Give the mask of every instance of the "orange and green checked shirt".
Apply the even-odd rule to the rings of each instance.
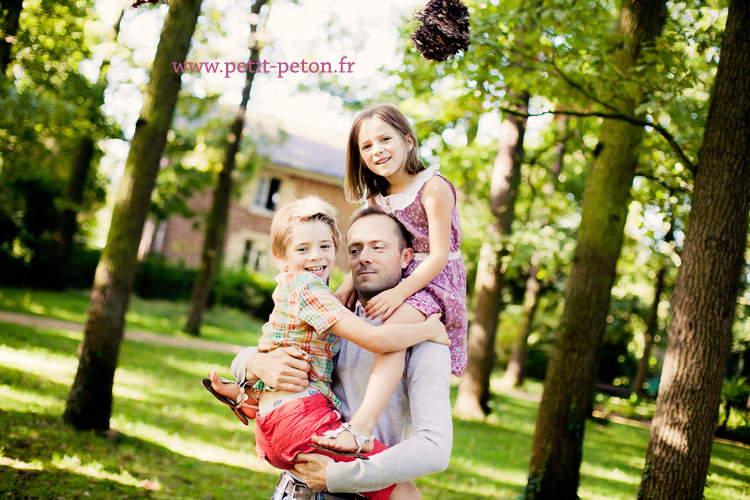
[[[311,355],[310,385],[321,392],[340,409],[341,403],[331,389],[333,365],[333,357],[339,352],[338,337],[329,331],[332,326],[347,315],[352,314],[333,294],[320,278],[306,271],[281,273],[275,278],[278,284],[273,293],[274,308],[267,323],[262,328],[263,334],[259,342],[259,351],[266,352],[284,346],[296,346]],[[272,390],[261,381],[252,387],[259,391]]]

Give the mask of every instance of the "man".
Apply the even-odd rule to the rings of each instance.
[[[452,425],[449,395],[450,356],[448,346],[425,342],[408,349],[404,375],[375,428],[374,435],[391,448],[364,461],[335,462],[327,456],[316,454],[299,454],[295,475],[316,491],[326,490],[340,493],[377,490],[394,483],[404,482],[445,470],[448,465],[452,444]],[[355,214],[347,234],[348,253],[358,302],[355,312],[364,318],[364,306],[371,297],[398,284],[402,273],[414,255],[408,244],[408,233],[396,219],[376,209],[368,208]],[[279,390],[298,391],[307,386],[308,365],[303,354],[292,348],[282,348],[266,353],[257,353],[254,348],[246,348],[232,362],[232,372],[239,381],[260,379]],[[353,415],[363,400],[374,361],[374,354],[340,338],[340,350],[334,371],[333,390],[343,403],[342,412],[345,422]],[[305,491],[283,475],[277,486],[278,498],[283,498],[281,492],[296,490],[299,498],[315,498],[311,491]]]

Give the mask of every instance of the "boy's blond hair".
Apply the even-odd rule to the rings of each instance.
[[[332,233],[335,250],[338,250],[341,235],[337,227],[337,222],[332,206],[317,196],[307,196],[283,205],[274,215],[271,226],[272,252],[275,257],[285,259],[287,247],[291,238],[291,233],[294,227],[301,223],[312,221],[321,221],[329,226]]]

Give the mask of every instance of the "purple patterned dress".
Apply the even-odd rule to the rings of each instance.
[[[467,328],[468,324],[466,302],[466,272],[460,251],[461,235],[461,227],[457,206],[455,189],[450,182],[437,172],[436,166],[419,173],[410,187],[404,192],[386,196],[377,195],[372,198],[374,205],[393,215],[401,221],[411,235],[415,257],[404,272],[404,277],[409,276],[429,254],[429,238],[427,216],[421,201],[424,186],[433,176],[437,176],[447,182],[454,196],[454,207],[451,213],[451,235],[449,259],[445,268],[427,285],[405,301],[427,316],[440,312],[450,340],[451,372],[459,377],[467,365]]]

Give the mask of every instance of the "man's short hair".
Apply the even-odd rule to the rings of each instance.
[[[391,219],[397,227],[396,233],[399,241],[399,250],[402,251],[412,246],[412,242],[411,235],[402,223],[394,216],[385,212],[379,208],[367,206],[354,213],[349,222],[349,229],[356,222],[359,220],[369,216],[378,215],[385,216]]]
[[[333,207],[328,203],[316,196],[307,196],[283,205],[274,215],[271,226],[272,253],[285,260],[287,247],[291,238],[292,229],[299,224],[312,221],[320,221],[328,225],[332,232],[334,247],[338,250],[340,239],[340,233],[338,229]]]

